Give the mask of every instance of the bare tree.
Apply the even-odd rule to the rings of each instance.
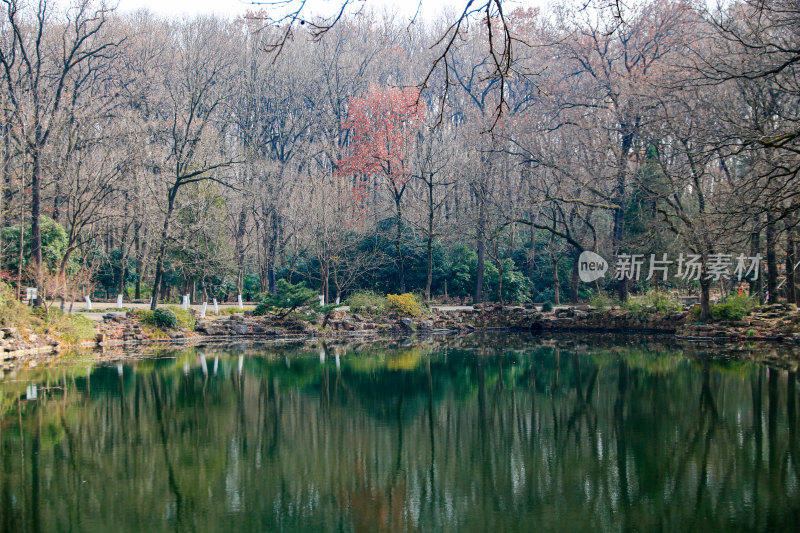
[[[162,78],[163,99],[159,106],[167,118],[151,142],[166,145],[164,157],[159,166],[160,182],[166,189],[166,202],[156,261],[151,310],[157,307],[163,272],[164,260],[169,240],[170,224],[181,188],[189,184],[209,180],[225,182],[219,173],[237,161],[219,148],[223,138],[216,126],[229,89],[224,83],[231,67],[231,58],[224,43],[224,35],[219,31],[219,21],[211,18],[200,18],[173,28],[171,59],[160,74]]]
[[[35,7],[29,8],[19,0],[1,0],[4,14],[0,28],[0,67],[3,71],[3,80],[13,125],[12,134],[19,145],[23,146],[31,164],[31,219],[32,259],[37,275],[37,285],[41,284],[42,249],[40,221],[41,209],[42,167],[44,151],[51,139],[51,134],[57,127],[65,98],[70,98],[69,87],[72,76],[79,67],[91,61],[101,64],[103,59],[107,59],[119,41],[110,40],[103,30],[107,19],[108,9],[104,3],[97,4],[89,0],[80,0],[60,13],[54,13],[56,8],[46,0],[40,0]]]

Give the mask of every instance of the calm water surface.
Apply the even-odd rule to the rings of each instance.
[[[87,356],[57,367],[7,375],[0,379],[0,530],[8,532],[315,531],[710,531],[800,531],[800,440],[797,434],[797,388],[795,373],[753,362],[715,358],[701,352],[662,344],[497,336],[354,345],[236,347],[187,349],[121,365],[95,366]]]

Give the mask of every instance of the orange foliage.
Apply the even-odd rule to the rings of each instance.
[[[355,98],[350,102],[345,127],[349,129],[352,136],[347,157],[338,162],[338,173],[345,175],[379,176],[389,181],[390,186],[399,187],[409,179],[407,160],[410,148],[421,126],[425,111],[425,106],[419,99],[419,91],[415,88],[381,88],[372,85],[363,97]],[[360,180],[358,185],[354,187],[354,197],[356,201],[363,200],[368,194],[368,180]]]

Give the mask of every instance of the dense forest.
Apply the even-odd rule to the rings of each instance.
[[[167,20],[143,11],[127,15],[86,0],[65,7],[44,1],[1,0],[0,31],[0,260],[3,279],[23,293],[31,285],[46,299],[82,299],[84,295],[165,301],[190,293],[193,300],[252,298],[275,289],[277,280],[304,281],[331,301],[365,289],[387,293],[418,292],[428,299],[459,301],[578,301],[604,292],[620,299],[655,286],[700,294],[705,307],[714,295],[746,290],[760,299],[797,301],[797,228],[800,197],[800,1],[796,0],[744,0],[712,10],[703,2],[656,0],[626,5],[564,4],[540,11],[489,1],[482,10],[414,22],[367,10],[343,14],[331,28],[292,17],[275,23],[262,11],[238,20],[204,17]],[[578,255],[593,250],[611,263],[609,275],[593,283],[580,282]],[[696,257],[703,271],[695,277],[652,273],[654,257],[681,268],[684,257]],[[641,255],[642,276],[614,276],[615,257]],[[736,257],[756,257],[763,267],[735,277]]]

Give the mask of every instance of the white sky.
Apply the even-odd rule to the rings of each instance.
[[[249,10],[257,10],[258,7],[245,0],[119,0],[118,11],[132,11],[142,8],[146,8],[155,13],[165,16],[178,16],[184,14],[192,15],[212,13],[229,17],[241,16]],[[398,14],[409,17],[413,15],[417,8],[418,0],[367,0],[365,4],[355,2],[353,9],[357,9],[361,4],[379,11],[396,9]],[[433,18],[446,8],[463,9],[466,4],[467,0],[423,0],[420,10],[421,16],[425,18]],[[307,16],[315,14],[326,16],[334,13],[340,6],[340,0],[307,0],[303,13]],[[530,6],[543,4],[545,0],[518,0],[514,2],[506,2],[506,6],[521,5]]]

